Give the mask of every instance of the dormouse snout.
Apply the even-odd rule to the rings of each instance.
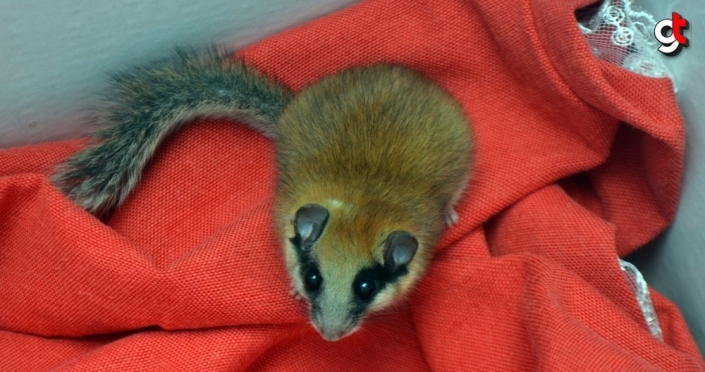
[[[327,341],[336,341],[345,337],[353,333],[360,327],[360,319],[351,317],[348,313],[348,309],[340,309],[340,311],[331,311],[321,312],[317,307],[311,310],[311,323],[321,336]]]

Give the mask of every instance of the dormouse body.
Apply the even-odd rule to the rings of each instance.
[[[275,139],[277,175],[274,220],[294,293],[308,300],[311,323],[325,340],[335,341],[356,331],[368,314],[389,306],[403,298],[423,274],[444,227],[458,220],[453,206],[461,196],[469,179],[472,147],[469,125],[458,102],[441,88],[414,72],[399,66],[381,65],[351,68],[321,79],[296,95],[241,63],[228,60],[227,54],[212,50],[201,53],[179,50],[177,58],[119,75],[115,79],[113,95],[97,120],[106,127],[95,134],[93,144],[61,165],[51,180],[80,206],[94,213],[102,213],[120,205],[138,183],[143,168],[164,138],[197,116],[232,117]]]
[[[275,213],[289,270],[297,290],[310,301],[312,323],[327,340],[336,340],[356,330],[369,312],[388,306],[404,296],[424,271],[434,247],[448,219],[457,218],[452,208],[468,181],[471,151],[469,127],[461,108],[446,92],[417,74],[400,67],[378,65],[350,69],[324,79],[304,90],[285,109],[276,126],[276,154],[278,170]]]

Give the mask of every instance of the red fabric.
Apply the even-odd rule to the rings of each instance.
[[[55,164],[84,146],[80,140],[1,150],[0,159],[0,371],[45,370],[252,370],[275,371],[355,370],[649,370],[694,371],[705,366],[678,310],[660,294],[652,294],[665,341],[653,338],[616,260],[653,238],[673,219],[679,191],[684,144],[682,123],[669,80],[642,77],[595,59],[575,23],[574,10],[589,4],[590,0],[554,1],[370,0],[258,43],[239,55],[296,91],[323,75],[346,67],[380,61],[401,63],[420,71],[449,90],[462,102],[476,132],[476,161],[470,189],[458,207],[461,223],[446,232],[428,273],[408,301],[369,320],[360,332],[335,344],[323,341],[307,322],[305,305],[292,300],[270,216],[274,175],[272,142],[239,125],[206,119],[170,137],[149,166],[137,191],[105,224],[75,206],[47,182],[46,175]]]

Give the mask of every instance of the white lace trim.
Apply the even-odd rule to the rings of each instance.
[[[623,273],[634,293],[637,301],[642,311],[645,320],[650,331],[653,336],[662,341],[663,341],[663,337],[656,312],[655,311],[647,284],[640,272],[634,265],[626,261],[619,259],[620,266]]]
[[[604,0],[598,9],[584,19],[578,19],[578,26],[587,39],[594,55],[606,61],[641,75],[652,77],[669,77],[673,83],[673,88],[677,91],[672,74],[659,58],[658,51],[659,44],[652,35],[656,22],[651,15],[634,7],[631,0]],[[647,284],[638,269],[628,262],[618,258],[621,269],[635,296],[651,334],[663,342],[663,336]]]
[[[616,65],[645,76],[654,77],[668,77],[674,82],[673,75],[659,57],[658,48],[660,44],[654,39],[653,32],[656,22],[650,14],[635,7],[630,0],[605,0],[595,14],[586,19],[578,19],[578,25],[581,31],[586,37],[592,49],[594,55]],[[674,83],[674,90],[678,91]]]

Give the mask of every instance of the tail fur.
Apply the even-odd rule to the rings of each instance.
[[[259,131],[269,137],[273,137],[275,124],[279,116],[292,97],[292,93],[239,61],[229,61],[230,54],[211,47],[207,52],[178,49],[174,58],[113,76],[113,88],[106,98],[104,107],[96,114],[98,124],[104,127],[93,135],[92,144],[57,167],[51,181],[79,205],[91,213],[100,214],[120,205],[132,191],[138,182],[145,166],[161,142],[172,132],[197,117],[225,117],[235,119]]]

